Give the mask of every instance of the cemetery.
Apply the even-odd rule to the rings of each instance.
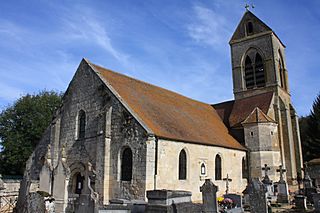
[[[312,182],[307,172],[305,172],[302,178],[299,174],[297,180],[299,186],[297,190],[290,192],[284,177],[286,170],[280,165],[277,171],[280,175],[280,180],[271,180],[268,175],[269,168],[267,164],[262,168],[264,176],[260,178],[253,178],[249,180],[246,188],[242,194],[236,194],[229,190],[229,186],[232,184],[232,180],[228,176],[223,179],[227,188],[222,196],[218,197],[217,193],[220,189],[210,179],[206,179],[203,185],[199,189],[202,194],[202,203],[193,203],[191,200],[191,192],[186,191],[168,190],[160,190],[148,191],[147,196],[149,202],[139,201],[117,200],[111,200],[109,205],[99,211],[99,213],[131,212],[136,213],[144,212],[148,213],[155,212],[177,213],[181,212],[186,213],[192,212],[215,213],[248,213],[293,212],[299,213],[306,212],[320,212],[320,190],[313,186]],[[306,166],[302,171],[307,171]]]
[[[191,200],[192,193],[188,191],[171,190],[167,189],[147,191],[147,198],[148,202],[141,200],[113,199],[109,201],[109,205],[105,205],[103,208],[99,209],[98,213],[178,213],[192,213],[196,212],[211,213],[247,213],[294,212],[298,213],[303,212],[320,212],[320,190],[314,186],[307,171],[307,165],[302,169],[304,172],[303,177],[300,173],[297,178],[298,190],[289,192],[288,187],[284,177],[286,170],[280,165],[277,171],[280,175],[279,180],[271,180],[268,175],[269,168],[267,164],[262,168],[264,176],[260,178],[253,178],[249,180],[246,188],[242,194],[233,193],[229,188],[232,182],[228,175],[223,180],[225,183],[226,189],[222,196],[217,196],[219,187],[214,184],[211,179],[205,179],[204,184],[198,189],[202,194],[202,203],[196,203]],[[47,197],[39,192],[29,193],[34,198],[29,209],[38,212],[44,210],[45,206],[55,201],[53,197]],[[0,206],[4,206],[6,189],[9,185],[0,179],[0,193],[1,201]],[[35,187],[34,191],[38,190]]]

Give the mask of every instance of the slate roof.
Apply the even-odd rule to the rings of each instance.
[[[203,144],[211,145],[241,150],[247,150],[242,145],[231,136],[215,110],[211,105],[191,99],[176,93],[124,75],[104,68],[85,60],[90,66],[106,84],[110,90],[117,94],[121,102],[128,106],[144,125],[156,135],[160,138]]]
[[[251,114],[253,110],[257,107],[266,115],[268,114],[268,111],[272,101],[273,96],[273,92],[269,92],[267,93],[266,93],[241,99],[215,104],[213,106],[218,112],[219,115],[223,121],[228,122],[225,124],[229,127],[237,127],[241,126],[241,123]]]

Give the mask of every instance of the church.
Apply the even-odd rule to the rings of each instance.
[[[158,189],[183,190],[192,191],[192,201],[201,201],[200,187],[209,177],[218,188],[221,196],[227,188],[225,178],[230,177],[229,192],[242,193],[246,186],[248,178],[257,177],[262,178],[264,174],[262,169],[267,165],[270,169],[268,173],[271,180],[279,181],[279,174],[276,170],[282,165],[286,170],[285,178],[291,188],[296,187],[296,177],[302,166],[302,157],[298,119],[291,100],[285,56],[285,46],[273,30],[247,9],[230,40],[234,100],[213,104],[203,103],[173,92],[101,67],[86,59],[82,60],[64,95],[62,104],[55,114],[53,120],[27,164],[27,172],[21,186],[20,197],[27,193],[34,182],[39,181],[39,190],[49,193],[55,198],[56,212],[67,212],[82,209],[83,212],[92,212],[102,206],[108,204],[110,199],[146,200],[146,191]]]

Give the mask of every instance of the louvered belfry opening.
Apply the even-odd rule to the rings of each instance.
[[[255,58],[255,63],[252,62],[251,58],[247,54],[245,61],[245,84],[247,89],[251,89],[259,87],[264,87],[265,85],[265,73],[263,60],[260,54],[258,53],[256,53]]]

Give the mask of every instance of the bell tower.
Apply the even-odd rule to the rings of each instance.
[[[273,31],[264,23],[251,12],[247,10],[242,18],[229,43],[231,47],[233,81],[233,90],[235,99],[240,99],[271,91],[280,93],[284,96],[290,96],[289,91],[284,51],[285,51],[285,46]]]
[[[290,185],[294,185],[297,173],[301,172],[302,162],[302,155],[298,121],[296,113],[292,104],[291,99],[288,81],[288,72],[286,67],[285,52],[285,46],[273,30],[251,12],[248,9],[244,14],[233,35],[229,43],[231,48],[232,73],[233,81],[233,90],[235,102],[239,100],[244,100],[253,99],[259,95],[272,93],[273,98],[266,115],[275,121],[277,128],[277,135],[279,143],[281,163],[287,170],[287,180]],[[258,148],[254,151],[258,153],[264,151]]]

